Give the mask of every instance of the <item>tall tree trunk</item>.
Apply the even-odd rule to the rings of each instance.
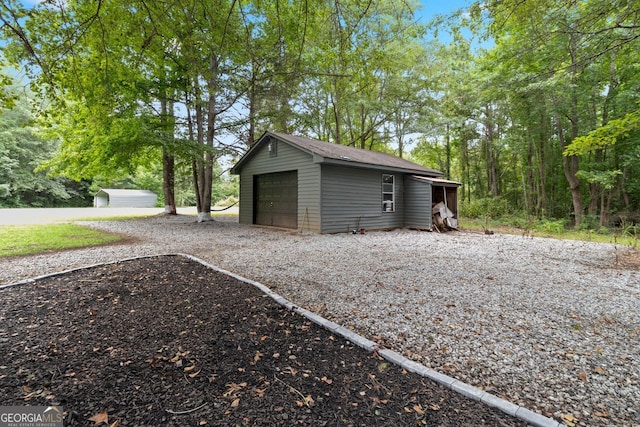
[[[450,126],[447,122],[446,126],[445,145],[445,171],[446,175],[445,175],[447,179],[451,179],[451,132]]]
[[[607,191],[603,190],[601,194],[600,203],[600,212],[601,212],[599,224],[600,227],[607,227],[609,224],[609,213],[611,202],[612,197],[613,199],[613,187]]]
[[[547,142],[551,139],[547,137],[548,133],[544,125],[548,123],[548,116],[545,108],[541,113],[539,130],[538,149],[538,175],[539,179],[537,195],[537,216],[546,215],[547,203],[547,193],[546,189],[547,181]],[[544,102],[541,103],[544,107]]]
[[[575,226],[579,226],[582,222],[583,216],[583,210],[582,199],[580,191],[580,182],[576,175],[579,168],[578,156],[562,156],[563,172],[569,184],[574,210],[575,222]],[[560,116],[556,114],[556,120],[558,135],[563,152],[567,145],[561,121]]]
[[[595,182],[589,182],[589,198],[588,214],[595,217],[598,213],[598,207],[602,208],[604,205],[601,201],[601,197],[605,196],[604,195],[604,190],[601,185]],[[603,153],[601,149],[596,149],[594,155],[594,160],[597,165],[602,162]],[[600,212],[602,215],[602,211],[600,208]]]
[[[493,197],[497,197],[499,192],[497,172],[497,165],[494,147],[495,132],[493,120],[493,112],[491,106],[487,105],[485,108],[485,113],[486,121],[484,125],[486,138],[485,145],[486,164],[485,164],[487,179],[487,186],[488,190]]]
[[[198,171],[198,162],[196,157],[193,157],[191,167],[192,165],[192,181],[193,181],[197,212],[201,212],[201,202],[199,186]],[[188,106],[186,110],[187,114],[187,121],[189,138],[191,141],[195,141],[197,137],[196,137],[195,133],[193,120],[191,112],[189,105],[190,105],[188,100],[184,103]]]
[[[608,123],[609,111],[614,98],[615,91],[618,84],[616,76],[617,71],[616,64],[616,49],[611,51],[611,61],[609,69],[609,83],[607,89],[607,94],[604,100],[604,104],[602,107],[602,113],[601,126],[606,126]],[[615,184],[608,186],[594,184],[590,184],[600,190],[600,227],[608,225],[609,211],[615,187]],[[595,150],[595,160],[597,164],[601,163],[606,161],[606,152],[602,149]],[[621,181],[617,177],[616,182]]]
[[[256,71],[255,69],[257,66],[254,60],[252,64],[251,78],[249,90],[249,106],[248,117],[249,125],[247,139],[247,146],[252,147],[256,141],[255,130],[257,122],[256,114],[257,106],[256,107],[257,99],[257,90],[256,86],[257,82],[256,75]]]
[[[198,215],[198,219],[200,222],[200,213],[205,211],[204,188],[203,189],[204,179],[204,167],[203,154],[197,154],[194,158],[192,162],[195,195],[196,197],[196,204]],[[200,147],[204,147],[204,118],[200,88],[197,78],[194,82],[195,96],[194,104],[195,112],[195,139]]]
[[[461,127],[460,155],[461,157],[461,169],[463,180],[463,200],[465,197],[465,192],[468,203],[471,201],[471,174],[469,157],[469,151],[468,142],[464,134],[465,128]]]
[[[175,157],[165,148],[163,148],[162,158],[163,162],[163,191],[165,203],[164,204],[164,213],[172,215],[176,215],[177,211],[175,199]]]
[[[334,136],[334,143],[341,144],[341,130],[342,122],[341,124],[340,100],[340,96],[338,84],[339,80],[337,76],[334,79],[334,92],[331,96],[331,100],[333,116],[334,120],[335,131]]]
[[[403,119],[403,112],[400,107],[393,112],[395,124],[394,122],[396,137],[398,148],[398,157],[402,158],[404,157],[405,137],[405,133],[406,129],[405,122]],[[390,139],[385,135],[385,141]]]
[[[162,149],[163,179],[164,213],[176,216],[177,213],[175,198],[175,159],[166,146]],[[161,124],[163,130],[171,140],[174,134],[173,123],[173,103],[166,100],[166,94],[163,94],[163,99],[161,99]],[[168,114],[171,110],[171,116]]]
[[[366,120],[365,107],[364,103],[360,103],[360,137],[359,135],[360,142],[359,146],[362,150],[366,148]]]
[[[625,209],[628,210],[630,209],[630,200],[628,192],[626,190],[626,179],[628,175],[628,168],[624,167],[622,171],[621,180],[620,178],[619,183],[621,190],[623,198]]]
[[[207,93],[208,97],[206,113],[199,109],[198,124],[198,131],[203,133],[202,142],[205,147],[204,155],[201,161],[199,174],[200,182],[200,186],[201,208],[198,212],[198,222],[205,222],[214,220],[211,215],[212,193],[213,180],[214,146],[217,114],[216,109],[216,97],[218,89],[218,59],[216,55],[212,54],[210,59],[209,70],[209,77],[207,80]],[[205,133],[205,121],[206,123],[206,135]]]
[[[538,200],[535,199],[535,185],[536,181],[534,178],[533,170],[534,144],[532,138],[527,138],[528,142],[527,147],[526,164],[522,173],[523,187],[525,206],[525,211],[527,215],[531,213],[537,205]],[[537,208],[535,214],[538,215]]]
[[[571,111],[570,115],[571,129],[571,133],[570,142],[579,136],[579,120],[578,107],[577,80],[579,67],[578,62],[578,36],[575,31],[571,31],[570,36],[569,48],[571,59]],[[579,228],[583,219],[583,206],[579,180],[576,175],[579,169],[579,160],[578,156],[563,156],[563,170],[570,187],[575,217],[575,226]],[[563,152],[568,142],[563,136],[558,135],[561,141]]]

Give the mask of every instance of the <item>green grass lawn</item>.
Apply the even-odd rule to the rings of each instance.
[[[637,247],[639,243],[638,235],[630,231],[625,232],[617,230],[608,230],[604,231],[590,230],[576,230],[559,226],[552,221],[546,222],[539,224],[532,224],[531,228],[527,230],[509,225],[507,221],[498,219],[494,220],[475,218],[467,218],[463,217],[459,220],[461,229],[479,229],[477,230],[489,229],[499,233],[510,234],[518,234],[539,237],[554,238],[564,240],[574,240],[618,244],[628,246]]]
[[[51,250],[59,250],[99,245],[116,242],[124,238],[114,234],[101,232],[90,228],[72,224],[49,224],[45,225],[0,226],[0,257],[29,255]]]

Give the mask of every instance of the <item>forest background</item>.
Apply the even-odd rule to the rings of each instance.
[[[224,171],[267,130],[298,134],[335,143],[388,152],[443,171],[446,177],[460,182],[461,213],[470,216],[509,216],[515,223],[555,219],[556,223],[591,229],[640,220],[640,61],[640,0],[494,0],[475,2],[427,21],[430,3],[411,0],[47,0],[30,6],[17,0],[0,1],[0,207],[51,206],[89,206],[92,192],[100,187],[145,188],[158,192],[167,212],[174,213],[176,205],[197,205],[200,220],[208,220],[213,202],[237,195],[237,181]]]

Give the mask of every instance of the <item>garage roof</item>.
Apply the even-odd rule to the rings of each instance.
[[[437,184],[443,186],[454,187],[458,187],[462,185],[461,183],[454,181],[438,178],[419,176],[412,176],[412,178],[428,182],[432,184]]]
[[[94,195],[99,196],[105,196],[130,197],[138,197],[145,196],[143,197],[155,196],[155,194],[149,190],[125,189],[101,189]]]
[[[231,170],[232,173],[238,173],[244,163],[257,151],[258,147],[264,144],[272,138],[285,142],[312,155],[315,163],[328,163],[348,165],[361,167],[393,169],[398,171],[437,177],[442,176],[443,172],[428,168],[390,154],[356,148],[282,133],[267,131],[262,136],[236,164]]]

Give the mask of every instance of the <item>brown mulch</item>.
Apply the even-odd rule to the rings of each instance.
[[[156,426],[290,426],[294,425],[327,426],[459,426],[463,425],[522,426],[527,424],[449,390],[425,378],[406,371],[308,321],[300,315],[281,306],[254,287],[182,257],[165,256],[124,262],[72,272],[0,291],[0,404],[10,406],[62,404],[66,414],[65,425]]]

